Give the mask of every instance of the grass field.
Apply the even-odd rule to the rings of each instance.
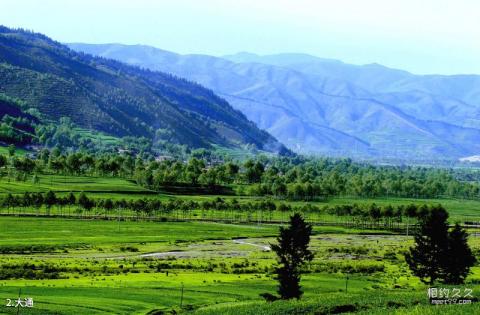
[[[412,238],[391,231],[353,228],[341,226],[315,226],[311,244],[316,259],[306,268],[302,283],[305,293],[304,298],[299,301],[265,303],[259,294],[276,292],[276,282],[272,274],[277,260],[269,248],[278,233],[279,224],[230,224],[200,221],[200,210],[192,210],[196,220],[181,222],[163,222],[123,220],[82,219],[51,217],[0,216],[0,300],[12,299],[18,296],[34,298],[34,309],[22,308],[20,314],[227,314],[329,314],[336,313],[383,314],[472,314],[480,312],[479,304],[451,306],[430,306],[426,297],[427,287],[410,274],[402,255],[412,243]],[[97,177],[51,176],[41,175],[39,183],[10,181],[5,177],[0,180],[0,195],[52,190],[61,195],[71,191],[78,194],[83,191],[92,198],[132,199],[143,198],[207,200],[218,196],[175,195],[148,191],[127,180]],[[323,202],[314,202],[320,206],[352,203],[401,204],[442,204],[449,210],[452,220],[480,220],[480,202],[448,199],[430,200],[383,198],[375,199],[336,198]],[[480,289],[480,267],[474,267],[466,287],[474,289],[474,296]],[[476,254],[480,253],[480,239],[471,236],[470,243]],[[16,314],[17,309],[0,305],[0,314]],[[253,201],[258,198],[237,196],[239,202]],[[19,213],[36,213],[33,209],[18,208]],[[341,222],[342,218],[326,215],[325,219]],[[273,219],[284,218],[285,214],[273,213]],[[213,217],[222,217],[226,213],[212,212]],[[51,214],[59,214],[58,209],[53,209]],[[225,199],[235,198],[231,196],[220,196]],[[300,206],[301,202],[289,202]],[[0,209],[5,214],[8,210]]]
[[[35,307],[31,310],[22,309],[23,314],[144,314],[153,310],[192,312],[200,314],[286,314],[294,312],[308,314],[348,309],[366,314],[415,311],[433,314],[426,298],[426,287],[409,275],[400,253],[411,244],[411,238],[398,235],[366,234],[358,235],[361,231],[335,227],[316,227],[311,246],[316,256],[302,282],[306,296],[299,302],[278,302],[268,304],[259,297],[260,293],[275,292],[275,281],[271,273],[275,260],[273,253],[264,248],[274,241],[279,226],[269,225],[254,226],[192,222],[123,222],[42,218],[0,217],[0,262],[3,268],[14,265],[21,269],[26,264],[33,264],[39,269],[58,270],[58,277],[54,279],[5,278],[0,268],[0,299],[14,298],[20,294],[34,299]],[[476,267],[468,285],[480,289],[476,283],[480,283],[480,271]],[[460,307],[456,310],[470,315],[479,309],[476,305]],[[14,314],[14,308],[0,308],[0,313]],[[480,240],[472,238],[472,247],[480,249]],[[349,275],[348,294],[344,292],[347,271]],[[183,300],[181,296],[182,285],[184,289]]]
[[[133,243],[150,242],[184,242],[220,239],[230,239],[236,237],[255,237],[276,235],[278,227],[270,225],[253,226],[212,223],[184,222],[163,223],[145,222],[135,222],[129,221],[121,222],[97,220],[85,220],[37,218],[0,217],[1,226],[0,235],[0,245],[35,244],[59,244],[72,243],[107,244],[113,242]]]
[[[124,194],[143,193],[148,194],[152,192],[141,187],[130,181],[118,178],[98,177],[76,176],[42,175],[38,175],[39,181],[35,184],[31,181],[25,181],[25,182],[10,180],[7,178],[2,178],[0,181],[0,194],[12,193],[13,194],[18,194],[26,192],[46,192],[50,190],[58,192],[83,192],[101,193]]]

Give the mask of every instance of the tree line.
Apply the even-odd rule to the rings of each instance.
[[[468,198],[480,198],[480,185],[474,181],[459,180],[455,170],[420,167],[376,166],[354,162],[348,159],[340,160],[311,158],[267,157],[262,156],[244,161],[221,160],[192,157],[186,160],[144,158],[140,155],[125,154],[93,154],[82,152],[63,153],[58,149],[48,150],[44,149],[34,157],[0,156],[0,172],[9,169],[21,175],[15,178],[26,178],[25,175],[42,174],[101,176],[119,177],[135,181],[140,185],[153,190],[160,190],[167,186],[184,185],[194,187],[200,186],[209,188],[214,194],[222,186],[232,186],[238,195],[267,196],[278,199],[299,200],[319,200],[335,196],[382,197],[432,198],[445,197]]]
[[[354,226],[394,229],[401,227],[401,223],[414,224],[426,216],[432,208],[441,206],[418,205],[414,204],[394,206],[390,205],[381,206],[374,203],[334,205],[328,205],[320,206],[309,203],[298,205],[292,205],[286,202],[269,199],[242,201],[232,198],[227,199],[218,197],[199,201],[188,199],[172,199],[164,200],[148,197],[132,199],[90,198],[83,192],[79,194],[70,193],[59,195],[52,191],[45,193],[38,192],[32,193],[27,192],[18,195],[8,194],[0,198],[0,206],[13,214],[18,210],[33,209],[38,215],[42,209],[46,215],[50,215],[53,207],[58,215],[100,215],[106,217],[115,217],[130,215],[140,219],[155,219],[166,217],[185,220],[190,219],[222,219],[234,221],[251,221],[260,220],[264,222],[283,222],[286,216],[291,213],[301,213],[312,222],[326,222],[324,215],[331,215],[337,217],[347,217],[342,222]]]

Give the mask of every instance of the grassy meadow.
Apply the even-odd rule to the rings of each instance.
[[[168,312],[173,311],[200,314],[271,314],[329,312],[343,310],[384,313],[388,311],[407,312],[414,310],[429,310],[425,286],[409,274],[401,254],[412,242],[411,237],[392,234],[358,234],[362,231],[316,226],[310,248],[315,252],[315,259],[308,267],[302,281],[305,295],[300,302],[276,302],[267,305],[258,294],[275,291],[276,284],[272,274],[275,258],[273,253],[267,249],[273,240],[279,226],[269,225],[254,226],[197,222],[121,222],[51,218],[0,217],[0,224],[3,228],[0,234],[1,266],[0,295],[4,298],[13,298],[18,295],[33,297],[35,304],[32,314],[145,314],[153,310]],[[5,279],[9,269],[30,270],[32,263],[36,269],[34,276],[26,274],[14,279]],[[480,290],[480,269],[476,266],[467,286]],[[475,305],[458,307],[467,314],[479,308]],[[480,249],[480,240],[472,237],[471,244],[476,250]],[[0,309],[7,314],[12,309]],[[345,287],[347,275],[347,294]]]
[[[52,209],[51,216],[23,216],[19,214],[36,214],[36,209],[18,209],[14,212],[0,208],[0,286],[0,298],[4,301],[18,296],[34,298],[34,308],[21,308],[21,314],[306,314],[332,314],[349,313],[372,314],[472,314],[480,312],[478,304],[450,306],[429,306],[427,296],[427,287],[410,274],[402,255],[413,242],[412,237],[379,228],[366,230],[338,225],[315,225],[311,245],[315,258],[306,268],[302,283],[305,294],[303,300],[266,303],[260,295],[264,293],[275,293],[276,283],[273,272],[277,260],[269,247],[275,240],[280,224],[242,223],[209,222],[203,221],[199,210],[185,220],[167,220],[163,222],[130,218],[121,220],[71,216],[58,217],[67,210]],[[0,195],[53,191],[61,194],[85,192],[91,198],[134,199],[142,198],[211,200],[219,196],[198,196],[157,193],[144,189],[129,181],[113,178],[40,175],[39,182],[18,182],[5,177],[0,180]],[[428,200],[383,198],[379,199],[361,199],[344,197],[314,203],[320,205],[330,204],[369,203],[398,205],[411,203],[426,204],[441,203],[447,208],[453,220],[477,220],[480,216],[480,202],[454,199]],[[474,289],[474,297],[480,289],[480,267],[475,267],[465,287]],[[469,242],[477,255],[480,251],[480,239],[472,235]],[[1,305],[0,314],[16,314],[17,309]],[[236,196],[239,202],[249,202],[257,198]],[[273,218],[285,217],[285,213],[274,213]],[[229,200],[234,196],[220,196]]]

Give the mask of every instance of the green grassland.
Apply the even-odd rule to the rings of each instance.
[[[118,178],[101,177],[46,175],[38,175],[39,182],[34,184],[32,180],[26,182],[11,180],[7,177],[0,180],[0,194],[12,193],[13,194],[18,194],[26,192],[46,192],[50,190],[58,192],[82,192],[80,191],[95,193],[127,194],[135,194],[139,193],[150,194],[150,191],[135,184],[134,182]]]
[[[184,242],[220,239],[230,239],[236,237],[255,237],[276,235],[278,227],[271,225],[252,226],[214,223],[184,222],[161,223],[149,222],[139,222],[129,221],[121,222],[97,220],[84,220],[64,219],[58,220],[51,218],[28,218],[2,217],[0,220],[2,228],[0,232],[0,245],[37,244],[80,244],[87,243],[91,245],[106,244],[113,242],[137,243],[148,242]]]
[[[146,220],[106,220],[90,218],[30,217],[11,215],[0,216],[0,300],[20,296],[34,298],[34,308],[21,310],[21,314],[148,314],[176,313],[195,314],[320,314],[344,313],[379,314],[472,314],[480,312],[479,304],[450,306],[430,306],[426,297],[427,287],[410,274],[402,255],[412,243],[411,237],[384,230],[365,230],[343,226],[315,226],[311,246],[316,259],[306,268],[302,283],[305,293],[303,300],[267,303],[258,294],[275,293],[276,283],[272,272],[276,263],[275,256],[267,247],[274,242],[280,224],[270,224],[202,222],[199,209],[195,211],[198,216],[182,221],[157,222]],[[41,175],[38,183],[0,179],[0,195],[52,190],[61,195],[72,191],[78,194],[83,191],[91,198],[133,199],[144,198],[209,200],[218,197],[226,199],[236,198],[241,202],[253,201],[257,198],[242,196],[207,196],[177,195],[148,191],[127,180],[104,177],[86,177]],[[352,203],[401,204],[443,204],[455,220],[475,220],[480,217],[480,202],[454,199],[429,200],[384,198],[374,199],[359,199],[344,197],[314,203],[320,206]],[[480,267],[475,267],[465,287],[473,288],[475,298],[480,290]],[[477,256],[480,252],[480,239],[472,236],[469,242]],[[16,314],[17,309],[0,305],[0,314]],[[19,209],[19,213],[35,214],[35,209]],[[286,217],[284,213],[273,213],[274,218]],[[341,220],[331,215],[324,219]],[[303,205],[299,202],[289,202],[293,205]],[[52,209],[52,214],[59,214],[57,209]]]
[[[352,313],[368,315],[373,314],[416,314],[429,315],[444,314],[448,315],[467,314],[477,314],[480,308],[477,304],[433,307],[426,304],[424,296],[418,293],[383,291],[384,292],[374,294],[370,293],[352,294],[332,293],[325,294],[319,297],[297,301],[279,301],[267,304],[262,302],[225,303],[213,306],[201,308],[193,313],[197,315],[210,315],[214,314],[239,315],[270,314],[337,314],[342,313],[352,314]]]
[[[105,145],[117,145],[117,146],[121,144],[121,140],[120,138],[104,134],[105,133],[96,132],[86,129],[76,127],[73,131],[78,134],[83,138],[86,138],[91,140],[92,141],[104,144]]]
[[[22,310],[23,314],[143,314],[155,310],[202,314],[326,314],[344,309],[358,312],[382,314],[420,312],[434,314],[426,298],[426,287],[408,273],[401,253],[412,243],[411,237],[389,234],[357,234],[363,231],[326,227],[315,227],[311,248],[317,257],[308,268],[302,282],[305,293],[302,301],[265,303],[258,295],[267,292],[274,293],[276,284],[272,274],[275,258],[273,253],[264,248],[273,242],[279,226],[271,225],[240,225],[197,222],[124,222],[51,218],[0,217],[0,265],[28,269],[31,263],[39,270],[55,271],[57,276],[50,280],[39,273],[34,276],[7,278],[4,269],[0,271],[0,298],[16,298],[21,288],[21,296],[34,297],[35,307],[31,310]],[[480,270],[476,266],[467,287],[479,290]],[[479,310],[478,305],[455,307],[460,314],[471,314]],[[470,238],[471,246],[480,251],[480,239]],[[0,308],[0,313],[15,314],[14,309]],[[348,277],[348,293],[344,292],[347,273]],[[185,293],[180,307],[182,285]]]

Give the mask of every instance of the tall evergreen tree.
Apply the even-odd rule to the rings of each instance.
[[[446,257],[448,253],[448,213],[441,205],[429,209],[422,217],[420,223],[420,228],[415,235],[415,244],[405,256],[407,263],[414,274],[419,277],[422,282],[432,284],[437,280],[444,278],[444,269]]]
[[[287,228],[281,227],[279,237],[277,238],[278,244],[272,245],[272,250],[277,254],[280,265],[276,270],[277,276],[279,283],[278,293],[282,299],[290,299],[295,298],[299,299],[303,293],[300,286],[301,272],[301,267],[307,262],[313,260],[313,254],[308,248],[312,231],[312,226],[304,221],[301,215],[297,213],[290,217],[290,222]]]
[[[471,267],[475,264],[476,260],[468,244],[468,233],[457,223],[453,229],[449,232],[448,254],[446,258],[445,277],[445,282],[451,284],[462,284],[469,273]]]

